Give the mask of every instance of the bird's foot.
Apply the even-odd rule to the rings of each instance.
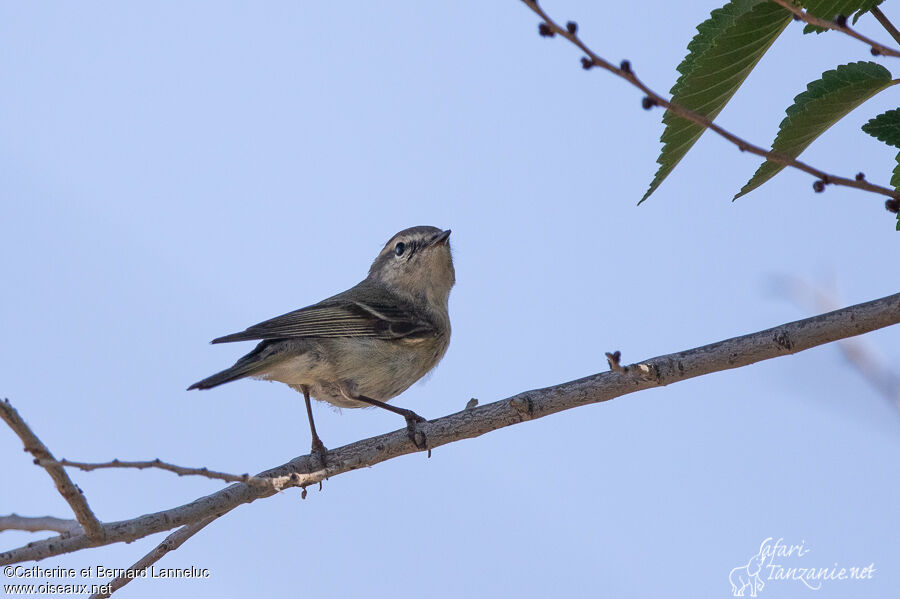
[[[312,438],[311,455],[315,460],[317,460],[322,469],[327,466],[326,458],[328,450],[324,445],[320,438],[317,436]]]
[[[409,438],[418,449],[423,450],[427,448],[427,440],[425,434],[418,430],[417,424],[427,422],[427,420],[410,410],[406,410],[403,414],[407,423],[407,434]]]

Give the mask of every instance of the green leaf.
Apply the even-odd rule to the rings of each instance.
[[[900,153],[898,153],[895,159],[896,164],[893,170],[893,175],[889,183],[896,189],[894,190],[900,191]],[[900,231],[900,213],[898,213],[897,218],[898,222],[895,230]]]
[[[800,5],[812,15],[825,20],[831,21],[835,20],[837,16],[842,15],[846,17],[853,15],[853,24],[863,14],[881,2],[883,0],[800,0]],[[819,33],[829,30],[811,25],[806,25],[803,32],[808,33],[814,32]]]
[[[900,147],[900,108],[887,111],[873,118],[861,127],[863,131],[883,142],[891,146]],[[900,152],[895,157],[895,165],[890,183],[896,191],[900,191]],[[900,231],[900,212],[897,215],[897,230]]]
[[[877,139],[889,145],[900,148],[900,108],[887,111],[875,117],[862,126],[862,130]]]
[[[688,53],[677,69],[681,75],[670,91],[673,102],[713,119],[728,102],[766,51],[791,20],[791,13],[774,3],[763,0],[732,0],[721,8],[712,11],[710,18],[697,27],[698,32],[688,46]],[[641,202],[646,200],[675,167],[706,129],[666,111],[662,118],[665,128],[661,138],[663,147],[657,161],[660,166]]]
[[[890,181],[891,186],[893,186],[896,191],[900,191],[900,152],[895,157],[895,164]],[[896,213],[897,221],[896,230],[900,232],[900,213]],[[871,120],[867,125],[872,123],[872,122],[888,113],[885,113]],[[891,113],[896,111],[887,111]]]
[[[862,5],[859,11],[852,17],[852,23],[854,26],[861,16],[870,11],[875,7],[881,4],[885,0],[865,0]]]
[[[900,153],[898,153],[895,159],[897,163],[893,171],[893,175],[890,181],[890,183],[896,190],[900,190]],[[897,217],[900,218],[900,216]]]
[[[793,103],[786,111],[787,115],[780,124],[778,133],[772,145],[772,151],[795,158],[831,126],[852,110],[879,91],[893,84],[890,72],[881,65],[871,62],[857,62],[840,66],[823,74],[821,78],[808,84],[806,91],[796,96]],[[734,199],[746,194],[774,176],[785,167],[777,163],[766,160]]]

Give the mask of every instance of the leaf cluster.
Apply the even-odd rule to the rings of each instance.
[[[688,45],[687,54],[677,68],[680,76],[670,91],[672,102],[713,120],[727,104],[771,46],[793,20],[792,12],[770,0],[732,0],[711,12],[709,19],[697,26],[697,33]],[[897,83],[888,69],[874,61],[859,61],[836,66],[809,83],[788,108],[771,146],[774,155],[795,159],[813,142],[847,114],[877,94]],[[661,137],[663,147],[657,160],[659,168],[641,202],[652,194],[703,134],[706,128],[665,111],[662,118],[665,127]],[[811,15],[846,26],[850,17],[853,24],[884,0],[801,0],[797,3]],[[900,108],[876,116],[863,127],[863,131],[891,146],[900,148]],[[785,165],[767,159],[734,197],[740,197],[755,189],[779,173]],[[900,153],[890,184],[900,192]],[[829,31],[807,25],[804,33]],[[816,191],[823,190],[827,181],[817,181]]]

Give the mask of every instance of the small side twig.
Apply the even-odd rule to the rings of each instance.
[[[892,37],[896,41],[900,44],[900,32],[880,9],[877,5],[869,9],[872,14]]]
[[[114,468],[133,469],[158,469],[172,472],[180,476],[199,476],[229,482],[240,482],[267,486],[271,484],[271,480],[254,477],[248,474],[242,474],[238,475],[215,471],[209,469],[205,467],[200,468],[184,467],[164,462],[158,459],[143,461],[125,461],[114,459],[108,462],[94,463],[79,462],[64,459],[56,460],[39,460],[38,464],[43,466],[54,465],[76,468],[85,471]]]
[[[613,352],[606,352],[605,354],[609,364],[611,371],[626,374],[630,371],[628,367],[622,367],[620,363],[621,356],[621,352],[617,350]]]
[[[29,517],[21,516],[14,513],[6,516],[0,516],[0,531],[9,530],[17,530],[31,532],[48,531],[52,531],[64,534],[74,534],[84,532],[81,526],[75,519],[66,519],[49,516]]]
[[[635,75],[632,65],[628,61],[624,61],[617,67],[594,52],[581,40],[577,34],[561,27],[533,0],[521,0],[524,4],[542,19],[540,34],[545,37],[552,37],[558,35],[568,40],[587,55],[581,59],[582,67],[587,70],[597,66],[625,80],[645,93],[642,105],[648,109],[659,105],[675,115],[712,131],[733,144],[741,151],[754,154],[772,162],[799,170],[811,175],[818,180],[830,184],[854,188],[900,200],[900,192],[890,188],[872,184],[866,180],[832,175],[779,152],[774,152],[753,144],[724,129],[705,116],[670,101],[652,90]]]
[[[790,0],[773,0],[773,1],[791,12],[801,20],[809,24],[817,27],[839,31],[864,43],[870,47],[873,54],[900,57],[900,50],[890,48],[860,34],[846,24],[846,17],[835,21],[829,21],[815,16],[804,10]]]
[[[94,541],[101,541],[104,537],[104,528],[88,505],[87,501],[80,489],[72,482],[62,466],[50,464],[43,466],[53,480],[59,492],[68,503],[88,538]],[[55,462],[53,455],[27,425],[10,403],[7,398],[0,402],[0,416],[19,437],[24,445],[24,450],[32,454],[36,461],[46,461]]]

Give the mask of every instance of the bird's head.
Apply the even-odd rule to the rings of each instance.
[[[450,291],[455,282],[455,274],[449,242],[450,230],[443,230],[430,226],[417,226],[399,232],[388,241],[375,260],[369,270],[369,278],[382,284],[396,293],[415,299],[423,299],[430,305],[446,305]]]

